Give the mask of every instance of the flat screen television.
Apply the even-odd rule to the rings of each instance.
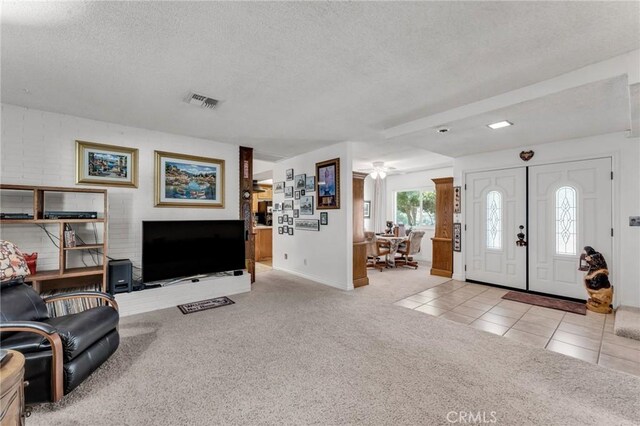
[[[192,221],[143,221],[142,276],[144,283],[219,272],[241,270],[245,268],[245,253],[244,222],[240,220],[196,220]]]

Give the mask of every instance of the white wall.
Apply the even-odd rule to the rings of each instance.
[[[454,162],[454,176],[456,185],[464,186],[464,173],[475,171],[521,166],[525,165],[519,157],[519,151],[530,149],[535,150],[535,155],[526,165],[530,166],[564,161],[612,156],[614,176],[613,191],[614,260],[606,259],[610,270],[610,279],[615,288],[615,305],[623,305],[640,306],[640,227],[629,227],[629,216],[640,216],[640,138],[627,138],[625,133],[615,133],[559,142],[456,158]],[[454,254],[454,279],[464,280],[464,256],[464,252]],[[464,224],[464,205],[461,220]],[[464,240],[461,248],[465,249]]]
[[[224,219],[239,219],[238,182],[238,146],[171,134],[164,133],[3,104],[1,112],[0,179],[1,183],[61,186],[75,187],[75,139],[135,148],[139,148],[139,188],[100,187],[108,189],[109,209],[108,246],[110,256],[116,258],[129,258],[139,267],[141,259],[141,224],[143,220]],[[221,209],[193,208],[154,208],[154,150],[158,150],[225,159],[225,207]],[[2,238],[13,240],[28,252],[35,251],[39,252],[38,266],[42,269],[53,269],[57,267],[57,251],[42,231],[34,225],[11,225],[2,228]],[[87,208],[74,203],[80,202],[72,198],[64,200],[67,208]]]
[[[274,182],[285,181],[285,170],[293,168],[295,174],[315,175],[315,163],[340,157],[341,172],[340,176],[341,184],[340,209],[330,210],[314,210],[314,216],[300,216],[300,218],[319,219],[321,211],[328,212],[328,226],[320,225],[320,232],[312,231],[294,230],[294,236],[277,234],[277,217],[285,213],[292,216],[292,211],[274,213],[273,252],[273,268],[285,271],[334,287],[347,290],[353,289],[352,244],[353,217],[352,212],[352,175],[351,144],[347,142],[329,146],[276,163],[273,172]],[[285,199],[283,194],[273,194],[273,203],[282,203]],[[315,204],[315,192],[306,195],[313,195]],[[290,181],[285,184],[289,186],[294,183]],[[283,258],[287,253],[288,259]],[[298,208],[295,201],[294,208]]]
[[[449,177],[453,176],[453,168],[449,167],[448,168],[436,169],[398,175],[391,175],[386,178],[386,214],[387,220],[394,220],[394,212],[395,192],[409,190],[419,189],[424,188],[428,190],[435,190],[435,185],[431,179],[436,178]],[[432,226],[428,228],[418,228],[425,231],[425,234],[422,241],[420,254],[415,256],[418,259],[428,262],[432,262],[432,244],[431,239],[434,235],[435,230]]]

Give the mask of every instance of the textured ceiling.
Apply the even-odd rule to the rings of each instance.
[[[345,140],[380,142],[380,130],[528,85],[639,48],[639,2],[628,2],[276,2],[100,2],[72,3],[2,2],[1,93],[3,102],[156,130],[252,146],[263,159],[286,157]],[[181,102],[190,89],[223,101],[217,110],[202,110]]]

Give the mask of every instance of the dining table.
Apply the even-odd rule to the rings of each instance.
[[[383,241],[389,243],[389,252],[386,256],[386,262],[389,267],[395,267],[395,255],[399,248],[402,243],[408,240],[408,236],[402,236],[388,235],[382,234],[384,235],[378,235],[377,238],[379,241]]]

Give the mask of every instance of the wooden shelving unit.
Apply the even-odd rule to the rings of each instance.
[[[87,286],[87,277],[93,277],[94,281],[100,282],[101,290],[106,292],[107,244],[107,222],[108,202],[106,189],[77,188],[21,185],[0,184],[0,190],[15,191],[31,191],[33,195],[33,219],[0,219],[0,227],[16,224],[59,224],[59,268],[52,270],[38,270],[36,274],[28,276],[25,281],[31,283],[35,290],[39,292],[52,289],[83,286]],[[44,219],[46,192],[61,193],[76,193],[101,194],[104,201],[103,218],[91,219]],[[83,223],[103,223],[102,243],[95,243],[80,245],[73,247],[64,247],[64,232],[67,224],[80,224]],[[100,250],[102,262],[100,266],[93,266],[74,268],[67,268],[67,256],[70,252],[83,250]],[[18,246],[20,241],[14,241]]]

